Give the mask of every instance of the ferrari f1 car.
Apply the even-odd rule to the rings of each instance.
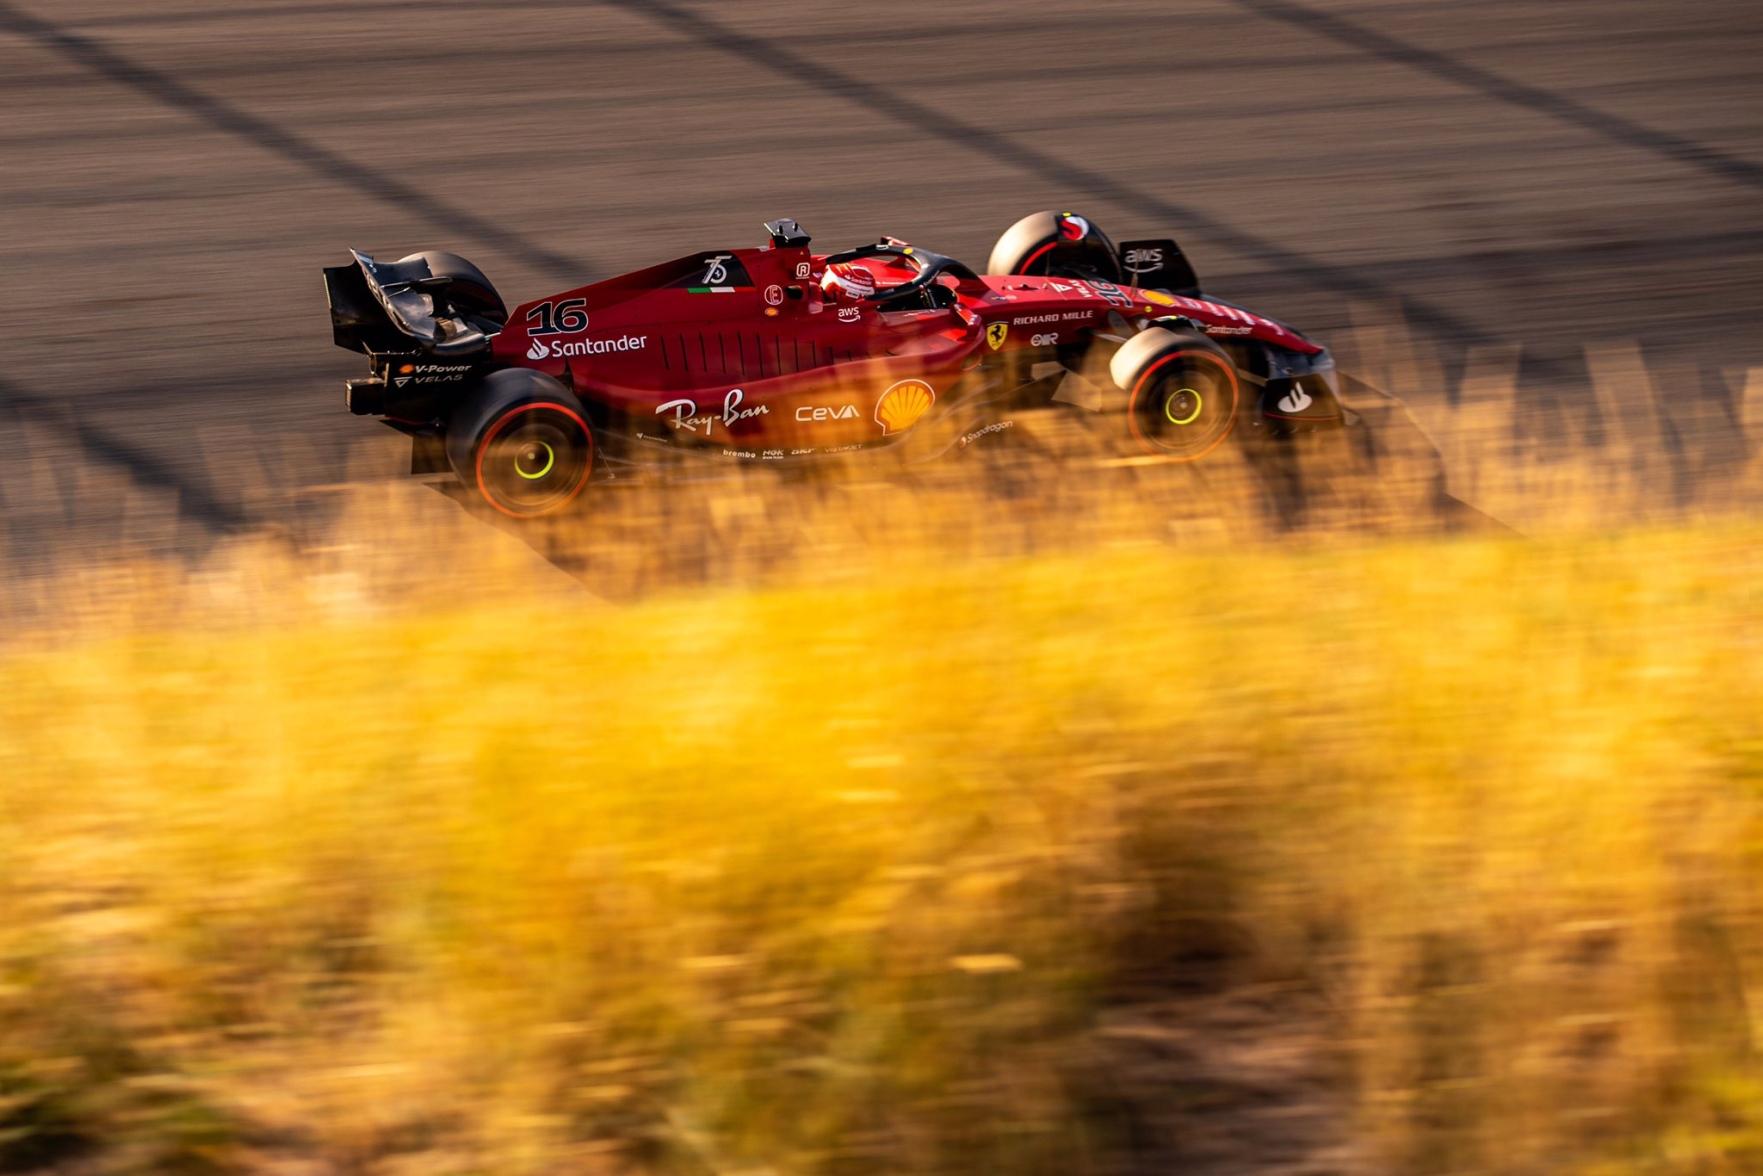
[[[423,252],[386,264],[356,251],[350,264],[324,270],[335,342],[370,359],[371,375],[346,382],[346,404],[354,414],[377,417],[413,438],[413,473],[451,472],[499,512],[526,519],[563,509],[592,483],[687,459],[804,462],[887,446],[931,458],[1006,428],[1013,415],[1037,406],[1112,413],[1123,442],[1170,461],[1200,461],[1235,434],[1281,436],[1348,424],[1328,352],[1293,328],[1201,292],[1191,264],[1172,240],[1111,241],[1092,220],[1052,210],[1025,217],[1001,236],[984,275],[951,258],[892,239],[822,255],[793,219],[768,222],[764,245],[701,252],[509,308],[479,268],[450,253]]]

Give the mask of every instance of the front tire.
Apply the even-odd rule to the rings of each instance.
[[[1094,222],[1072,212],[1042,211],[1019,220],[997,240],[988,262],[987,273],[998,275],[1029,275],[1094,279],[1119,283],[1122,277],[1117,249],[1105,233]]]
[[[579,401],[563,384],[543,374],[522,369],[511,369],[492,373],[454,413],[447,427],[446,452],[455,474],[498,512],[521,520],[559,512],[581,494],[591,475],[595,454],[593,434]]]
[[[1178,461],[1196,461],[1215,450],[1231,435],[1241,414],[1243,396],[1237,370],[1229,355],[1201,334],[1152,327],[1129,340],[1112,358],[1110,371],[1114,382],[1128,394],[1127,413],[1130,433],[1144,450]]]

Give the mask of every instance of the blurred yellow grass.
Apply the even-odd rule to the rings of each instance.
[[[401,610],[284,607],[263,625],[97,625],[0,658],[0,1168],[81,1163],[80,1171],[677,1172],[1072,1172],[1258,1170],[1182,1150],[1240,1107],[1210,1105],[1133,1052],[1192,1028],[1199,1001],[1246,990],[1274,995],[1243,1031],[1301,1079],[1265,1095],[1320,1112],[1305,1129],[1341,1170],[1414,1172],[1744,1172],[1763,1168],[1763,1096],[1754,1049],[1763,774],[1763,527],[1730,523],[1571,537],[1343,542],[1304,550],[1181,551],[1141,544],[968,564],[898,555],[863,582],[740,590],[595,607],[510,582],[494,597]],[[289,600],[284,569],[264,572],[262,590]]]

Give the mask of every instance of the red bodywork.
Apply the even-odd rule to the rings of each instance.
[[[804,248],[768,247],[696,254],[518,306],[491,347],[497,364],[532,368],[568,383],[603,427],[659,444],[710,447],[735,456],[780,457],[861,447],[896,440],[990,356],[1024,349],[1043,350],[1082,342],[1114,313],[1130,318],[1183,315],[1213,336],[1252,339],[1307,356],[1322,349],[1279,324],[1233,306],[1082,279],[1021,276],[938,277],[949,305],[937,309],[888,310],[823,300],[819,289],[826,258]],[[917,272],[906,258],[874,257],[861,260],[883,287],[904,283]]]

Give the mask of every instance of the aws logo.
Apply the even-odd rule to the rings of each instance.
[[[988,326],[986,334],[988,344],[993,351],[999,350],[1004,344],[1008,336],[1009,326],[1006,322],[994,322]]]
[[[1141,247],[1129,249],[1126,253],[1124,261],[1128,272],[1136,276],[1148,273],[1153,273],[1162,268],[1164,264],[1164,251],[1160,248]]]

